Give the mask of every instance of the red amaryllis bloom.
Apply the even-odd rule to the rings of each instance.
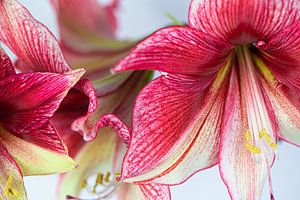
[[[96,199],[107,199],[115,197],[119,200],[131,200],[135,199],[144,200],[170,200],[170,194],[169,187],[167,186],[156,184],[146,184],[136,185],[123,182],[118,182],[116,179],[118,178],[123,158],[126,151],[126,147],[130,141],[129,131],[127,126],[120,126],[120,119],[110,114],[103,116],[97,123],[98,128],[105,126],[109,126],[113,129],[103,128],[100,134],[92,142],[86,143],[78,150],[74,158],[79,165],[79,167],[71,172],[68,173],[61,176],[59,187],[59,199],[64,199],[68,195],[68,199],[79,199],[85,195],[87,195]],[[115,130],[118,134],[118,135],[114,133]]]
[[[60,73],[62,74],[73,70],[65,60],[62,53],[57,40],[48,29],[42,24],[34,19],[30,13],[21,4],[14,0],[2,0],[0,3],[0,27],[0,40],[4,43],[16,54],[19,59],[16,64],[17,68],[22,72],[43,72]],[[82,123],[91,118],[93,113],[97,110],[97,99],[95,91],[91,82],[85,79],[81,79],[70,91],[68,95],[60,107],[58,111],[52,120],[59,132],[69,131],[71,124],[75,119]],[[64,119],[60,119],[60,123],[56,121],[56,115],[60,116],[62,113],[67,113]]]
[[[118,110],[127,116],[126,112],[130,110],[130,106],[133,102],[140,88],[143,87],[149,78],[150,72],[128,72],[116,75],[111,74],[110,70],[119,60],[129,53],[130,48],[136,43],[120,40],[115,37],[115,32],[117,28],[117,21],[115,12],[118,7],[119,1],[115,0],[109,5],[105,6],[94,0],[52,0],[55,9],[57,14],[60,36],[60,44],[67,61],[71,66],[77,68],[85,65],[87,71],[85,77],[91,80],[96,91],[99,103],[98,110],[87,120],[78,120],[74,122],[72,126],[73,130],[80,132],[84,135],[86,140],[90,140],[94,138],[97,133],[91,132],[100,116],[107,113],[118,112]],[[68,137],[69,134],[63,137]]]
[[[300,70],[300,6],[299,1],[291,0],[280,1],[274,0],[226,0],[192,0],[189,11],[189,26],[175,26],[161,29],[136,46],[132,53],[115,67],[115,71],[152,69],[166,72],[144,88],[137,98],[133,112],[132,138],[123,165],[121,179],[136,183],[154,183],[179,184],[198,171],[219,164],[220,172],[233,200],[251,200],[260,199],[262,188],[269,174],[269,170],[275,158],[278,138],[299,146],[300,142],[300,112],[299,95],[300,84],[299,80]]]
[[[0,199],[27,199],[22,179],[22,176],[35,175],[64,172],[73,169],[75,165],[74,161],[68,157],[68,152],[55,129],[49,121],[70,89],[74,86],[83,74],[85,70],[77,70],[65,74],[43,73],[32,73],[16,74],[13,66],[10,60],[1,48],[0,50]],[[39,51],[34,55],[38,56]],[[42,60],[42,57],[36,57]]]

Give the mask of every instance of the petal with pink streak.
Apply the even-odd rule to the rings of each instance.
[[[27,133],[43,126],[53,115],[58,108],[61,102],[71,88],[75,85],[79,78],[83,75],[84,71],[82,70],[76,70],[64,75],[49,73],[32,73],[11,75],[0,81],[0,107],[1,107],[0,111],[1,115],[0,120],[2,124],[12,132],[20,133]]]
[[[231,76],[230,85],[225,106],[224,120],[222,128],[221,141],[221,145],[219,157],[219,165],[221,176],[226,185],[232,200],[261,200],[261,193],[265,182],[268,177],[269,169],[271,164],[268,157],[263,153],[255,155],[246,149],[247,140],[245,135],[248,128],[247,125],[247,119],[242,99],[236,71],[233,69]]]
[[[263,90],[266,97],[269,101],[272,109],[275,116],[276,121],[274,122],[278,128],[277,135],[280,138],[299,147],[300,147],[300,120],[299,122],[300,114],[300,99],[298,93],[290,89],[284,85],[280,85],[274,78],[271,82],[266,76],[262,81]]]
[[[237,0],[192,0],[189,12],[189,25],[194,28],[200,30],[214,38],[225,41],[228,41],[235,44],[245,44],[258,41],[256,39],[266,40],[275,34],[281,31],[286,27],[295,21],[300,18],[300,12],[299,1],[291,0],[249,0],[245,1]]]
[[[15,70],[13,65],[10,59],[1,47],[0,48],[0,80],[7,76],[15,74]]]
[[[11,156],[5,147],[0,142],[0,199],[20,199],[25,200],[27,199],[22,176],[22,173],[19,168],[17,163],[16,162]]]
[[[27,66],[27,70],[52,72],[56,72],[60,73],[70,71],[71,69],[65,61],[57,41],[50,31],[42,24],[34,19],[27,9],[22,6],[21,4],[14,0],[2,0],[0,3],[0,27],[1,25],[0,34],[0,40],[8,46]]]
[[[226,84],[223,84],[226,72],[225,68],[222,72],[222,79],[218,78],[212,83],[208,80],[185,76],[173,76],[169,75],[160,77],[153,81],[141,91],[135,103],[133,115],[131,142],[123,163],[122,170],[121,179],[127,182],[142,183],[152,183],[177,184],[182,182],[199,170],[212,166],[217,163],[219,144],[219,129],[222,118],[222,109],[223,101],[226,89]],[[211,88],[207,89],[208,84]]]
[[[169,186],[167,186],[156,184],[151,184],[139,185],[129,184],[123,183],[118,189],[118,200],[133,200],[131,199],[139,200],[171,200],[171,195],[170,191]]]
[[[300,20],[297,21],[277,34],[269,41],[264,45],[260,47],[262,50],[261,55],[265,63],[269,68],[273,74],[280,83],[284,84],[295,92],[300,92],[300,82],[299,78],[300,74],[300,61],[299,57],[300,53]]]
[[[184,74],[197,74],[201,73],[210,75],[216,73],[224,63],[232,47],[231,45],[226,43],[215,40],[200,32],[194,29],[182,26],[174,26],[172,27],[164,28],[154,33],[136,46],[133,50],[131,54],[124,59],[114,68],[114,72],[121,72],[127,70],[157,70],[165,72]]]

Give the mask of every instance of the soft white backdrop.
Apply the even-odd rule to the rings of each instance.
[[[166,12],[187,23],[187,15],[189,0],[123,0],[121,8],[118,14],[121,20],[120,25],[119,36],[123,38],[137,38],[148,34],[163,26],[170,24],[171,20],[166,17]],[[300,159],[299,154],[300,150],[288,144],[279,144],[278,158],[272,170],[272,175],[274,191],[276,200],[296,200],[300,199],[300,192],[299,188],[300,184]],[[217,166],[207,170],[203,171],[195,175],[185,183],[181,185],[172,188],[172,196],[174,200],[230,200],[229,196],[225,187],[221,180]],[[25,182],[29,200],[55,200],[55,185],[57,180],[57,176],[53,175],[52,176],[30,177],[25,177]],[[57,28],[54,14],[47,0],[20,0],[31,12],[36,18],[46,25],[57,35]],[[264,192],[262,200],[269,200],[269,195],[266,188]],[[107,0],[102,0],[102,2],[107,2]]]

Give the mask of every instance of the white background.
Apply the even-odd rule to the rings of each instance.
[[[146,35],[163,26],[170,24],[172,22],[166,17],[166,13],[169,13],[182,21],[187,22],[187,15],[189,0],[123,0],[119,15],[121,20],[120,25],[119,36],[123,38],[137,38]],[[296,200],[300,199],[300,159],[299,154],[300,150],[290,145],[280,143],[278,153],[278,158],[272,170],[272,175],[274,191],[276,200]],[[185,183],[181,185],[172,188],[172,196],[174,200],[230,200],[229,196],[225,187],[221,180],[217,166],[208,170],[203,171],[195,175]],[[54,175],[53,176],[31,177],[26,177],[25,180],[29,200],[55,200],[55,185],[58,177]],[[48,0],[20,0],[31,12],[36,18],[46,25],[57,35],[56,21]],[[262,200],[268,200],[269,196],[266,187]]]

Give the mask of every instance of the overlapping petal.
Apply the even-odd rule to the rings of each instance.
[[[268,40],[273,35],[283,30],[283,29],[299,19],[300,15],[300,10],[299,1],[289,0],[250,0],[246,1],[236,0],[193,0],[191,3],[189,13],[189,25],[194,28],[200,30],[214,38],[225,41],[228,41],[234,44],[245,44],[258,41],[256,40]]]
[[[260,47],[262,50],[261,55],[264,62],[272,72],[275,77],[280,83],[285,84],[289,88],[297,92],[300,90],[300,83],[299,79],[300,73],[300,61],[299,57],[300,53],[300,20],[297,21],[277,34],[273,36],[271,40],[264,45]]]
[[[267,75],[269,74],[263,74],[264,78],[262,81],[263,90],[266,97],[270,103],[274,115],[276,119],[273,123],[278,127],[277,136],[282,139],[295,145],[300,146],[300,124],[299,120],[300,114],[300,100],[297,92],[290,90],[287,86],[279,84],[275,78],[271,79]],[[270,77],[270,72],[269,75]]]
[[[10,59],[1,47],[0,48],[0,80],[9,75],[11,75],[15,74],[15,70],[13,65]]]
[[[83,74],[85,70],[76,70],[64,75],[48,73],[32,73],[11,75],[0,81],[0,102],[1,114],[0,121],[10,131],[18,133],[26,133],[39,128],[45,124],[53,115],[58,108],[60,103],[67,94],[69,90],[73,87]]]
[[[115,72],[121,72],[127,70],[157,70],[171,73],[186,74],[197,74],[201,73],[210,75],[216,73],[224,63],[232,47],[230,44],[213,39],[205,34],[194,29],[182,26],[174,26],[159,30],[151,35],[135,47],[130,55],[121,61],[114,69]]]
[[[154,182],[161,183],[174,184],[179,183],[185,180],[195,172],[216,164],[217,160],[219,141],[219,126],[222,119],[222,99],[225,95],[226,83],[221,88],[219,83],[223,83],[226,72],[226,66],[224,70],[217,78],[218,81],[211,83],[211,79],[202,79],[185,76],[185,77],[167,75],[160,77],[153,81],[143,89],[137,98],[134,109],[133,118],[132,137],[131,142],[123,163],[121,178],[129,182],[149,183]],[[207,86],[213,84],[211,90],[207,89]]]
[[[0,199],[20,199],[25,200],[27,199],[22,177],[22,174],[17,164],[13,158],[10,155],[6,148],[0,142],[0,175],[1,173],[0,182]]]

